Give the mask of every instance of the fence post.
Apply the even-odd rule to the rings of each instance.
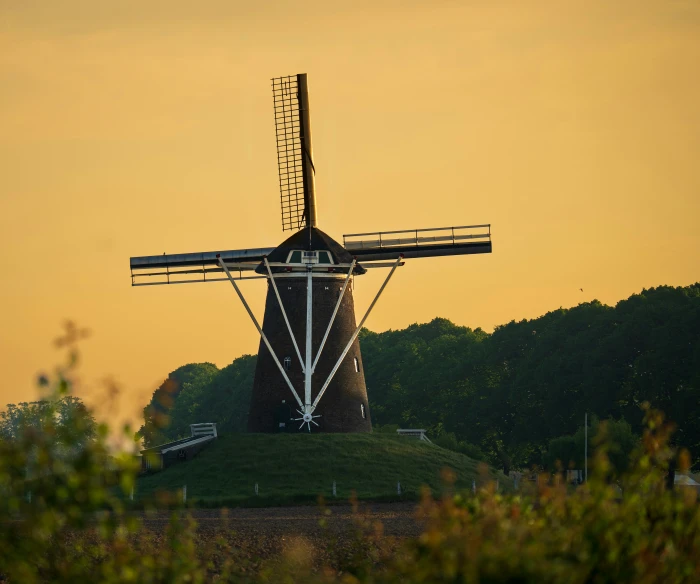
[[[476,486],[475,479],[473,479],[472,484],[472,491],[475,495],[476,491]]]
[[[254,487],[255,495],[258,496],[259,490],[258,483],[256,482]]]
[[[336,482],[334,479],[332,486],[332,493],[333,497],[335,497],[337,496],[336,487]]]
[[[400,496],[402,494],[401,487],[401,483],[399,482],[397,482],[397,494]]]
[[[183,488],[183,504],[186,503],[187,499],[187,485],[184,485]]]
[[[134,487],[133,484],[131,489],[130,496],[130,500],[133,501],[134,499]]]

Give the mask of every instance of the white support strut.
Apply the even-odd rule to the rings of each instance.
[[[315,359],[311,368],[311,372],[314,372],[328,337],[345,293],[348,283],[353,273],[356,261],[354,258],[350,265],[348,273],[333,312]]]
[[[307,269],[307,300],[306,323],[306,358],[305,377],[305,387],[304,414],[310,413],[311,399],[311,384],[313,371],[312,364],[312,296],[313,274],[312,267],[310,264]]]
[[[400,255],[396,261],[366,312],[360,323],[357,327],[347,344],[324,384],[315,399],[311,407],[311,411],[313,412],[332,380],[334,376],[351,347],[374,306],[391,278],[396,269],[400,264],[403,259],[403,255]]]
[[[292,392],[299,406],[303,408],[303,403],[293,386],[280,362],[274,352],[267,338],[255,317],[231,274],[219,255],[217,254],[218,261],[234,288],[250,317],[257,329],[275,362],[277,366],[284,378],[288,386]]]
[[[268,272],[269,278],[277,299],[285,322],[301,365],[302,372],[306,373],[306,368],[298,347],[295,336],[293,332],[287,316],[272,273],[270,267],[267,257],[265,257],[264,262]]]

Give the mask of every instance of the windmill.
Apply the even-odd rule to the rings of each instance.
[[[490,225],[483,225],[347,234],[341,244],[318,228],[308,89],[306,73],[272,79],[272,85],[283,231],[295,232],[277,247],[134,257],[130,261],[132,286],[226,281],[230,282],[260,335],[260,341],[248,420],[248,430],[252,432],[315,430],[330,432],[371,432],[371,420],[358,334],[395,271],[407,259],[492,252]],[[352,291],[355,277],[381,267],[390,270],[360,322],[356,323]],[[264,317],[261,326],[251,310],[238,283],[252,278],[265,278],[268,284]]]

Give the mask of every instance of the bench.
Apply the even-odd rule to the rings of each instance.
[[[397,434],[400,436],[404,436],[416,438],[420,440],[425,441],[432,444],[432,443],[428,438],[425,433],[425,429],[397,429]]]
[[[190,424],[192,438],[193,437],[212,436],[216,439],[217,435],[216,423],[200,423],[196,424]]]
[[[217,437],[216,423],[199,423],[190,425],[191,435],[190,437],[142,450],[142,471],[147,471],[166,468],[176,461],[191,459]]]

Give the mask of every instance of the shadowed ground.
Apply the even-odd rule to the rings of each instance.
[[[397,482],[401,483],[402,495],[416,500],[423,486],[429,486],[435,495],[439,495],[444,487],[442,473],[445,468],[451,469],[456,489],[469,489],[474,479],[478,486],[497,479],[502,489],[510,489],[511,481],[504,476],[465,456],[415,439],[376,434],[233,434],[221,436],[192,460],[177,464],[164,471],[140,478],[136,488],[136,500],[147,499],[158,490],[176,492],[186,485],[188,501],[212,507],[291,505],[301,501],[315,503],[318,494],[332,501],[332,483],[336,480],[338,501],[347,501],[353,492],[362,500],[397,498]],[[255,495],[255,483],[259,484],[259,495]]]

